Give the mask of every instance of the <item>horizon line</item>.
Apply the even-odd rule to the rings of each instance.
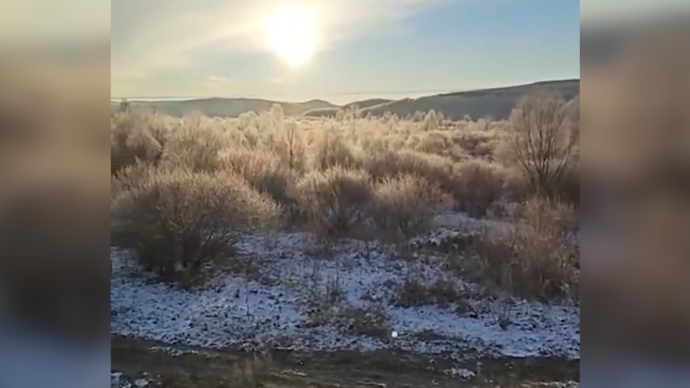
[[[573,81],[580,81],[579,77],[568,78],[541,80],[521,83],[504,86],[464,89],[460,88],[440,89],[415,90],[385,91],[346,92],[321,94],[322,96],[331,97],[356,96],[397,95],[405,95],[422,94],[428,96],[439,95],[497,89],[535,85],[548,82]],[[208,95],[186,96],[161,96],[111,97],[111,102],[120,102],[124,100],[129,100],[129,102],[181,101],[205,100],[218,99],[251,99],[280,102],[291,102],[289,101],[272,100],[258,95],[247,94],[249,95]],[[292,103],[304,103],[314,101],[319,101],[330,102],[322,98],[314,98],[310,99],[295,101]],[[425,96],[415,97],[418,98]]]

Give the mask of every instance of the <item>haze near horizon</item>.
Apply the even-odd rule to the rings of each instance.
[[[545,80],[579,77],[579,1],[526,0],[522,1],[496,0],[388,0],[274,1],[166,0],[137,1],[133,0],[115,0],[112,4],[112,98],[168,97],[252,97],[285,101],[302,101],[322,99],[338,104],[375,97],[395,99],[445,92],[522,84]]]

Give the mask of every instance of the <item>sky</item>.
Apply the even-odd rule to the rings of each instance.
[[[328,0],[299,2],[263,0],[112,0],[111,62],[111,94],[115,97],[202,97],[206,96],[255,97],[288,101],[323,99],[338,103],[373,97],[400,98],[438,92],[510,85],[543,80],[579,77],[579,51],[580,3],[576,0]],[[318,51],[303,65],[294,67],[272,52],[265,39],[264,20],[282,4],[287,7],[297,3],[313,9],[317,19]]]
[[[43,0],[4,0],[0,6],[0,44],[21,39],[73,40],[109,35],[111,48],[111,97],[256,97],[287,101],[323,99],[338,103],[374,97],[399,98],[453,91],[519,84],[543,80],[579,77],[579,45],[581,20],[603,21],[650,14],[650,10],[688,3],[684,0],[305,0],[67,0],[49,2]],[[265,20],[282,5],[287,7],[302,6],[311,11],[311,23],[291,23],[277,34],[278,40],[306,30],[305,25],[313,25],[313,36],[309,36],[317,51],[300,66],[292,66],[272,50],[266,39]]]

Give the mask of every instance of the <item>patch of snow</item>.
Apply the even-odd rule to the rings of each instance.
[[[134,385],[137,387],[145,387],[149,385],[149,381],[145,379],[138,379],[134,381]]]
[[[457,289],[471,294],[474,286],[448,275],[441,264],[430,257],[414,262],[393,259],[391,250],[378,244],[352,241],[332,249],[329,259],[314,257],[313,238],[305,233],[283,233],[271,236],[249,236],[239,245],[249,260],[254,260],[261,273],[261,281],[251,280],[245,276],[229,275],[220,280],[214,287],[201,290],[185,291],[130,275],[126,253],[112,250],[111,309],[119,312],[111,317],[111,330],[113,334],[209,348],[220,348],[233,345],[254,346],[287,339],[293,348],[332,350],[393,348],[429,354],[450,353],[455,359],[466,359],[478,356],[509,356],[524,357],[544,354],[580,358],[579,308],[568,305],[550,305],[522,300],[505,300],[469,299],[465,302],[472,307],[472,314],[458,314],[456,305],[399,308],[389,302],[395,293],[394,287],[411,276],[423,283],[431,283],[441,280],[452,283]],[[333,305],[334,314],[346,306],[368,310],[381,309],[388,317],[390,328],[399,334],[393,339],[366,337],[346,332],[333,325],[308,326],[307,304],[312,298],[327,295],[330,286],[339,288],[344,302]],[[496,322],[499,315],[509,317],[510,324],[503,328]],[[434,339],[421,339],[422,333],[434,332]]]
[[[445,230],[451,230],[456,232],[467,233],[479,232],[485,230],[489,230],[499,232],[507,232],[514,228],[514,225],[507,221],[498,219],[479,219],[471,217],[463,213],[455,212],[445,212],[434,217],[434,223],[438,229]]]
[[[122,379],[122,372],[111,372],[111,387],[115,388],[120,386]]]
[[[188,354],[195,355],[203,355],[210,358],[210,354],[193,349],[182,349],[174,347],[166,346],[154,346],[150,348],[151,352],[159,352],[164,353],[173,357],[177,357]]]
[[[111,372],[111,388],[141,388],[145,387],[150,386],[152,381],[147,378],[148,373],[143,373],[144,377],[135,379],[124,377],[122,372],[116,371]]]
[[[468,380],[473,378],[476,374],[472,371],[467,369],[461,368],[457,368],[453,367],[446,370],[443,372],[451,376],[457,377],[464,380]]]

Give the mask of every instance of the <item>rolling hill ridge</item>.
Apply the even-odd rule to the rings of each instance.
[[[447,93],[417,98],[408,98],[397,100],[376,98],[358,101],[343,105],[338,105],[322,100],[312,100],[305,102],[286,102],[247,98],[211,98],[177,101],[130,101],[131,109],[155,111],[179,117],[196,112],[209,116],[226,117],[236,117],[243,113],[253,111],[257,113],[267,112],[275,104],[280,105],[287,116],[332,117],[340,110],[359,110],[363,115],[370,114],[377,116],[390,113],[403,117],[410,116],[419,111],[425,112],[431,110],[439,112],[449,119],[461,119],[467,115],[474,119],[489,117],[496,119],[506,119],[521,96],[538,89],[551,90],[559,94],[565,99],[574,103],[580,92],[580,79],[569,79],[567,80],[546,81],[514,86]],[[117,109],[120,103],[112,101],[112,108]]]

